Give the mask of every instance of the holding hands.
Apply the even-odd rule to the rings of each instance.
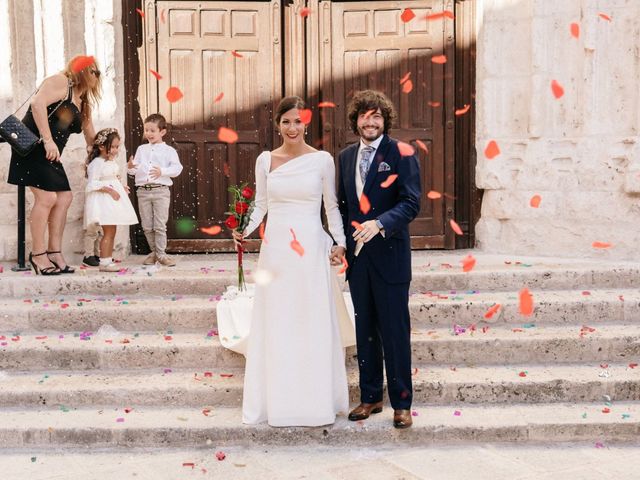
[[[343,264],[343,259],[347,250],[343,247],[338,245],[332,247],[330,256],[329,257],[331,266],[338,266]]]

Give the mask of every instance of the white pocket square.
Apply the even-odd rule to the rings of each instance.
[[[385,162],[381,162],[378,167],[378,172],[390,171],[391,169],[390,165]]]

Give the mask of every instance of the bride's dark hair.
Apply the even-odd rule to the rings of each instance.
[[[281,118],[285,113],[294,108],[298,109],[302,109],[306,108],[305,103],[303,99],[297,96],[289,96],[282,99],[275,110],[275,114],[274,121],[277,128]]]

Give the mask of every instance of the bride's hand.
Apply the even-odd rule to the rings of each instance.
[[[235,230],[233,230],[232,233],[233,238],[236,251],[238,251],[244,241],[244,237],[242,233]]]
[[[332,266],[338,266],[342,264],[343,262],[342,260],[345,255],[346,251],[344,247],[340,246],[333,246],[331,250],[330,258],[330,262]]]

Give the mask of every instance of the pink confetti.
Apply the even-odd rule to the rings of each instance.
[[[605,445],[601,442],[596,442],[595,444],[595,448],[602,449],[600,448],[605,448]]]
[[[126,420],[122,417],[120,417],[116,419],[116,422],[118,423],[122,423]]]
[[[455,411],[454,412],[454,416],[461,416],[461,412],[457,410]]]
[[[414,416],[419,416],[419,414],[416,410],[412,410],[411,415]]]

